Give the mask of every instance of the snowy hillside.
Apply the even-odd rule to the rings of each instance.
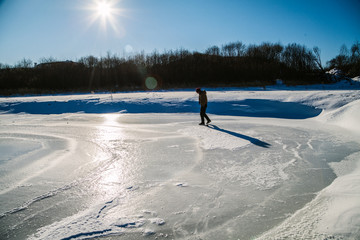
[[[107,237],[114,239],[360,239],[360,96],[356,86],[346,85],[344,90],[302,89],[272,89],[265,91],[254,89],[209,89],[207,93],[209,101],[208,113],[213,123],[207,127],[198,125],[199,116],[198,95],[193,91],[178,91],[69,95],[0,98],[0,239],[87,239],[97,237]]]

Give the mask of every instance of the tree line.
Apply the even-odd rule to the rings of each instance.
[[[87,56],[74,61],[58,61],[52,58],[42,59],[39,64],[33,64],[31,60],[24,59],[12,67],[0,63],[0,94],[43,93],[77,91],[106,91],[139,90],[146,89],[145,79],[151,77],[157,80],[156,89],[181,88],[203,86],[210,87],[231,86],[235,87],[258,86],[263,86],[275,84],[278,78],[288,85],[328,83],[332,80],[327,77],[321,59],[321,50],[317,47],[310,49],[303,45],[294,43],[284,46],[279,43],[267,43],[246,45],[241,42],[232,42],[221,46],[211,46],[203,52],[193,52],[183,49],[165,51],[160,53],[156,50],[150,54],[140,53],[125,57],[121,57],[110,53],[103,57]],[[339,55],[327,63],[327,68],[340,68],[345,74],[359,75],[360,54],[359,49],[360,44],[356,42],[349,51],[346,47],[342,47]]]
[[[340,53],[334,58],[328,62],[328,68],[333,69],[331,68],[336,68],[340,70],[347,76],[351,77],[360,76],[360,42],[357,41],[357,42],[352,45],[350,49],[348,49],[346,45],[342,45],[340,49]]]

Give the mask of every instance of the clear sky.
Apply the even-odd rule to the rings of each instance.
[[[0,63],[13,65],[25,58],[37,62],[42,58],[54,58],[58,60],[77,60],[81,57],[92,55],[97,56],[106,56],[107,52],[121,56],[128,54],[140,52],[150,53],[157,49],[160,53],[164,50],[173,50],[182,48],[192,51],[198,51],[202,52],[209,47],[215,45],[219,46],[231,42],[240,41],[246,44],[260,44],[264,42],[280,43],[284,45],[291,43],[305,44],[309,49],[317,45],[321,50],[324,64],[339,53],[340,48],[344,43],[349,49],[355,41],[360,41],[360,0],[116,0],[81,0],[0,0]]]

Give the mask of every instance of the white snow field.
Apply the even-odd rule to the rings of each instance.
[[[41,96],[0,98],[0,239],[89,239],[98,237],[106,239],[342,239],[360,239],[360,90],[316,90],[296,89],[278,90],[269,88],[265,91],[253,89],[220,89],[208,90],[208,114],[213,122],[207,127],[198,125],[200,119],[196,93],[192,91],[139,92],[131,93]]]

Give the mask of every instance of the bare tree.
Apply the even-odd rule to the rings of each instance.
[[[46,57],[42,58],[39,60],[40,64],[43,63],[47,63],[56,62],[57,60],[53,57],[44,58]]]
[[[235,43],[229,43],[227,44],[222,46],[222,52],[223,56],[229,57],[233,57],[236,56],[236,47]]]
[[[324,71],[323,66],[322,68],[321,53],[321,49],[320,51],[319,47],[315,46],[316,47],[313,47],[314,56],[315,56],[314,60],[317,65],[321,70],[322,71]]]
[[[87,67],[91,68],[95,67],[98,63],[99,61],[96,57],[92,56],[87,56],[89,57],[85,57],[79,58],[81,59],[77,62],[84,64]]]
[[[246,48],[245,44],[243,44],[243,43],[239,41],[234,43],[234,47],[237,57],[239,57],[244,56],[245,52],[245,48]]]
[[[280,61],[282,50],[283,52],[283,47],[280,43],[274,44],[268,42],[264,42],[266,43],[262,43],[258,48],[258,53],[260,58],[261,57],[270,61]]]
[[[315,58],[313,52],[304,46],[294,43],[293,44],[289,44],[285,49],[282,55],[283,61],[288,67],[295,69],[298,71],[308,71],[312,70],[315,66],[316,65],[314,60]]]
[[[206,49],[205,54],[212,55],[214,55],[219,56],[220,54],[220,49],[219,47],[214,45],[215,46],[209,47],[210,48]]]
[[[29,68],[33,66],[33,64],[32,60],[28,59],[24,59],[26,58],[23,59],[16,64],[16,67],[21,68]]]
[[[359,59],[360,57],[360,42],[358,41],[352,45],[351,49],[351,53],[352,55],[350,56],[354,59]]]
[[[349,56],[349,51],[346,45],[344,44],[343,44],[340,49],[340,55],[347,57]]]

